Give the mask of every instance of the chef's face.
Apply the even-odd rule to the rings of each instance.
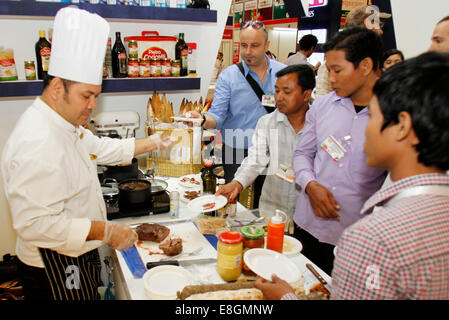
[[[449,21],[444,21],[438,24],[437,24],[434,30],[431,40],[432,41],[431,45],[428,50],[431,51],[436,51],[449,53]]]
[[[354,64],[346,59],[346,52],[343,50],[331,50],[326,53],[326,64],[329,71],[329,81],[336,94],[341,97],[350,97],[361,89],[364,83],[365,73],[364,67],[361,66],[367,61],[362,60],[357,68],[354,67]]]
[[[101,85],[95,85],[75,82],[65,86],[63,94],[59,97],[56,111],[67,121],[76,126],[82,126],[86,125],[91,114],[96,108],[96,99],[101,91]]]
[[[368,107],[370,117],[364,133],[366,137],[364,144],[364,151],[366,155],[366,164],[372,167],[386,168],[388,169],[389,165],[388,163],[392,153],[394,146],[392,148],[392,127],[387,127],[382,131],[381,131],[384,119],[383,115],[381,111],[377,97],[373,96]]]
[[[297,73],[290,73],[283,76],[277,78],[275,86],[275,99],[278,110],[286,115],[292,115],[298,112],[306,106],[307,106],[312,90],[303,91],[301,86],[298,84]]]
[[[265,63],[265,53],[269,47],[269,40],[266,39],[265,31],[261,28],[257,29],[252,27],[253,26],[249,26],[244,29],[240,30],[240,38],[241,56],[242,58],[248,66],[257,67]]]

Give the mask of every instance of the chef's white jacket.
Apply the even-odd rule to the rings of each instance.
[[[85,241],[91,226],[91,220],[106,220],[106,209],[97,173],[97,163],[112,165],[131,162],[134,154],[134,138],[123,140],[97,137],[88,130],[81,127],[76,127],[65,120],[39,98],[37,98],[18,121],[3,150],[1,166],[5,191],[11,210],[13,225],[18,235],[16,247],[16,254],[22,262],[35,267],[45,267],[37,247],[49,248],[61,254],[76,257],[102,245],[102,241]]]

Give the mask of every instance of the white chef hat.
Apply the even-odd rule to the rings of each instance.
[[[110,28],[108,22],[98,15],[71,6],[59,10],[56,15],[53,28],[53,35],[51,53],[48,74],[57,77],[78,82],[97,85],[101,85],[102,81],[103,65],[108,37]]]

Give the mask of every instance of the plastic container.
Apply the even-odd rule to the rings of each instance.
[[[179,201],[180,193],[177,191],[171,191],[170,194],[170,214],[171,218],[175,218],[179,217]]]
[[[242,270],[243,237],[240,233],[229,231],[220,234],[218,238],[217,251],[217,271],[221,278],[225,281],[234,281],[238,279],[241,274]]]
[[[273,250],[282,253],[283,249],[284,233],[285,225],[285,221],[287,221],[287,215],[283,212],[279,210],[276,210],[276,214],[273,216],[268,224],[267,241],[267,249]]]

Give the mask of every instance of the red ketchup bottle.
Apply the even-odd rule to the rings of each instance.
[[[285,226],[285,222],[287,219],[287,215],[283,212],[279,210],[276,210],[276,214],[273,216],[268,224],[267,241],[267,249],[269,249],[282,253],[283,249],[284,232]]]

